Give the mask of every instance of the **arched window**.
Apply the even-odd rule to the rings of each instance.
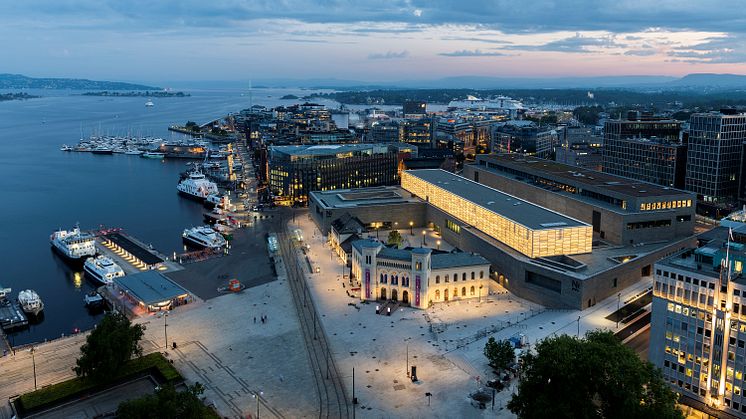
[[[484,275],[484,271],[480,271],[480,276],[479,274],[480,279],[483,279]]]
[[[447,273],[445,276],[445,282],[448,283],[449,281],[449,276]]]
[[[474,280],[475,278],[475,273],[473,270],[471,273],[471,279]]]
[[[473,296],[475,295],[475,288],[476,287],[472,286],[470,288],[470,295]]]
[[[466,272],[463,272],[462,275],[462,281],[466,281]]]
[[[440,282],[440,275],[436,275],[435,282],[437,284],[441,283]]]
[[[466,287],[462,287],[462,291],[461,294],[464,298],[466,295]]]
[[[440,300],[440,290],[436,290],[435,293],[435,299],[436,301]]]
[[[458,297],[459,293],[458,292],[458,288],[455,287],[453,290],[453,296],[454,298]]]

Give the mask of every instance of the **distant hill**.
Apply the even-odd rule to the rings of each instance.
[[[728,74],[702,73],[696,73],[694,74],[690,74],[669,83],[670,86],[697,88],[746,88],[746,75]]]
[[[122,82],[98,81],[83,79],[57,78],[34,78],[16,74],[0,74],[0,89],[60,89],[85,90],[162,90],[157,87]]]

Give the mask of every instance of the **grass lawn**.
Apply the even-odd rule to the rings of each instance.
[[[57,403],[84,393],[104,388],[109,384],[126,380],[139,374],[155,368],[168,383],[173,383],[184,380],[182,376],[160,352],[156,352],[131,360],[116,374],[106,381],[94,381],[78,377],[19,396],[18,405],[22,410],[28,412],[46,406],[51,406]]]

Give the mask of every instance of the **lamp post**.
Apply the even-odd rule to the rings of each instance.
[[[165,346],[166,351],[168,348],[167,326],[167,322],[168,312],[164,313],[164,328]]]
[[[409,222],[410,230],[410,235],[414,236],[413,235],[413,223],[414,225],[413,221],[411,221]]]
[[[423,248],[426,244],[426,232],[424,229],[422,232],[423,244]]]
[[[439,240],[436,241],[437,246],[437,250],[441,249],[440,248],[441,241]]]
[[[616,327],[618,330],[619,326],[619,322],[621,313],[619,312],[620,308],[620,303],[621,293],[618,293],[618,299],[616,321]]]
[[[257,392],[259,393],[255,392],[253,395],[253,396],[256,400],[256,406],[255,410],[256,418],[257,419],[259,418],[259,399],[262,394],[263,396],[263,392],[261,391]]]
[[[581,316],[578,316],[577,323],[577,336],[579,339],[580,331],[580,322]]]
[[[34,380],[34,387],[36,391],[37,389],[37,380],[35,364],[35,348],[32,346],[30,349],[31,357],[32,355],[32,361]]]

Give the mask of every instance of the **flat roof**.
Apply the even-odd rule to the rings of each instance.
[[[378,149],[383,149],[388,150],[388,144],[375,144],[373,143],[359,144],[340,144],[318,145],[301,145],[271,146],[270,148],[271,152],[276,152],[291,156],[331,156],[343,153],[358,151],[374,151]]]
[[[484,185],[446,171],[438,169],[407,170],[405,173],[409,174],[471,202],[479,206],[533,230],[554,229],[572,227],[584,227],[590,225],[577,220]]]
[[[138,300],[147,305],[154,304],[173,299],[177,297],[188,293],[188,291],[180,286],[170,279],[159,272],[154,270],[149,270],[143,272],[119,277],[114,279],[114,283],[121,289],[125,290]]]
[[[395,204],[414,203],[423,202],[416,198],[413,198],[409,192],[397,186],[382,186],[380,187],[373,187],[349,189],[342,189],[327,191],[313,191],[309,193],[309,199],[315,201],[327,209],[336,209],[353,208],[361,206],[386,205]]]
[[[512,153],[506,154],[479,155],[474,166],[479,167],[478,161],[489,162],[535,174],[546,178],[562,180],[572,185],[583,185],[601,189],[604,189],[634,197],[655,197],[675,195],[692,195],[690,192],[624,177],[614,175],[585,168],[568,165],[548,160]]]
[[[104,237],[116,244],[147,265],[155,265],[164,261],[162,259],[120,233],[114,232],[115,233],[106,234]]]

